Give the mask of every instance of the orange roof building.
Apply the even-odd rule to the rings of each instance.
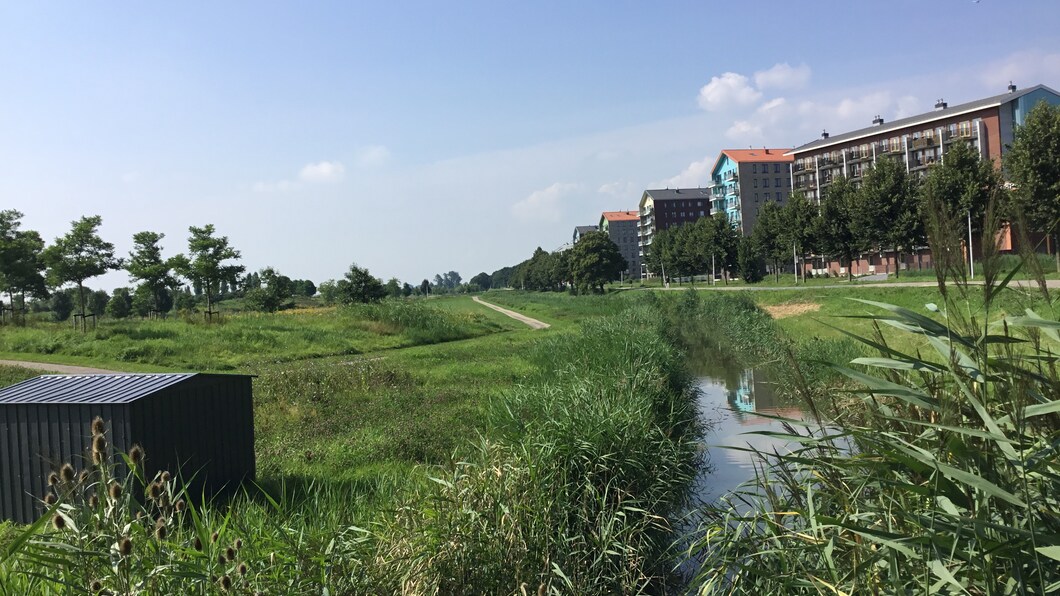
[[[618,246],[620,252],[627,262],[627,269],[624,274],[624,278],[639,277],[641,272],[641,262],[638,238],[638,229],[640,217],[637,210],[629,211],[606,211],[602,213],[598,228],[601,232],[606,233],[611,240]]]
[[[713,214],[725,212],[731,223],[745,235],[750,235],[762,206],[769,202],[785,203],[791,192],[792,183],[791,166],[794,160],[787,154],[791,148],[727,149],[721,151],[711,171],[711,182],[710,189]]]

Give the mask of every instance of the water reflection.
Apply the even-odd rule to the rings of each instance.
[[[753,450],[768,452],[785,452],[791,449],[791,443],[783,438],[750,433],[765,431],[783,431],[781,422],[767,417],[772,416],[803,420],[804,410],[782,402],[778,397],[777,388],[764,371],[727,365],[714,359],[713,370],[704,370],[699,380],[700,396],[698,402],[700,414],[711,428],[705,440],[710,464],[698,483],[697,496],[707,502],[713,501],[754,476],[754,465],[759,463]]]

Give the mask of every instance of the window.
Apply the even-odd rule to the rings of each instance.
[[[706,215],[705,212],[706,211],[701,210],[699,213],[700,217],[704,217]]]
[[[759,199],[759,193],[754,193],[754,199],[756,203]]]
[[[754,179],[753,180],[753,184],[754,188],[758,188],[758,179],[756,178]]]
[[[777,177],[774,182],[774,186],[779,188],[780,186],[781,188],[781,178]]]
[[[780,171],[780,164],[774,164],[774,173],[779,173]]]
[[[752,164],[752,173],[757,173],[757,164]]]
[[[768,188],[769,186],[769,180],[770,179],[766,178],[762,180],[763,184],[763,188]]]
[[[779,191],[775,193],[775,199],[778,201],[782,200],[781,199],[781,194]]]

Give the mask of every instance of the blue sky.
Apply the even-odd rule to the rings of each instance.
[[[103,234],[125,254],[137,230],[163,231],[168,254],[184,250],[187,226],[212,223],[240,249],[249,270],[271,265],[294,278],[338,278],[352,261],[411,283],[454,268],[466,277],[523,260],[538,246],[553,249],[569,239],[573,226],[596,223],[601,210],[634,208],[644,187],[705,184],[705,172],[722,147],[792,146],[814,139],[824,127],[836,133],[866,125],[877,112],[888,119],[927,111],[940,96],[954,103],[1003,92],[1006,84],[1060,86],[1060,2],[1040,1],[956,0],[861,2],[694,2],[244,3],[8,3],[0,6],[0,207],[23,210],[26,225],[52,240],[83,214],[103,215]],[[92,284],[110,289],[127,281],[115,272]]]

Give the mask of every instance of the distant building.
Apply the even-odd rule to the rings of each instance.
[[[721,151],[711,171],[711,192],[713,213],[725,212],[730,221],[745,235],[750,235],[761,207],[771,201],[783,204],[791,193],[791,165],[794,159],[786,154],[791,149],[777,149],[763,148],[740,150],[729,149]]]
[[[638,214],[639,218],[638,239],[642,278],[651,274],[645,269],[644,261],[656,232],[709,216],[711,212],[711,201],[710,190],[703,188],[693,188],[689,189],[677,189],[645,190],[640,201]]]
[[[572,240],[572,244],[576,244],[580,240],[581,236],[585,234],[590,232],[594,232],[598,231],[597,226],[575,226]]]
[[[821,193],[837,176],[845,175],[857,184],[869,165],[882,158],[896,159],[902,162],[910,173],[922,176],[931,164],[942,160],[948,147],[955,142],[969,142],[984,159],[999,160],[1007,146],[1013,142],[1015,127],[1022,125],[1030,109],[1041,100],[1060,106],[1060,93],[1041,84],[1021,91],[1011,85],[1006,93],[954,106],[939,99],[933,111],[887,123],[878,115],[869,127],[837,135],[823,132],[820,139],[795,148],[786,154],[794,159],[792,170],[792,188],[804,191],[809,198],[820,201]]]
[[[857,187],[870,166],[881,159],[894,159],[902,163],[911,175],[923,177],[932,164],[941,162],[952,143],[963,142],[970,144],[983,159],[993,160],[998,167],[1007,146],[1013,142],[1015,128],[1023,124],[1029,111],[1041,100],[1060,106],[1060,93],[1046,86],[1038,85],[1022,90],[1011,84],[1006,93],[953,106],[939,99],[933,111],[887,123],[878,115],[869,127],[836,135],[824,132],[820,139],[795,148],[786,154],[792,158],[792,191],[803,191],[810,200],[820,202],[823,190],[838,176],[847,176]],[[895,255],[886,253],[867,255],[851,264],[857,273],[874,273],[908,265],[895,262]],[[811,267],[814,273],[844,274],[846,266],[817,259],[817,263]],[[1012,239],[1006,228],[1001,242],[1002,250],[1012,250]]]
[[[639,213],[635,211],[610,211],[602,213],[599,226],[599,230],[607,235],[618,247],[620,252],[627,262],[628,267],[625,273],[625,277],[639,276],[641,271],[640,251],[638,235]]]

